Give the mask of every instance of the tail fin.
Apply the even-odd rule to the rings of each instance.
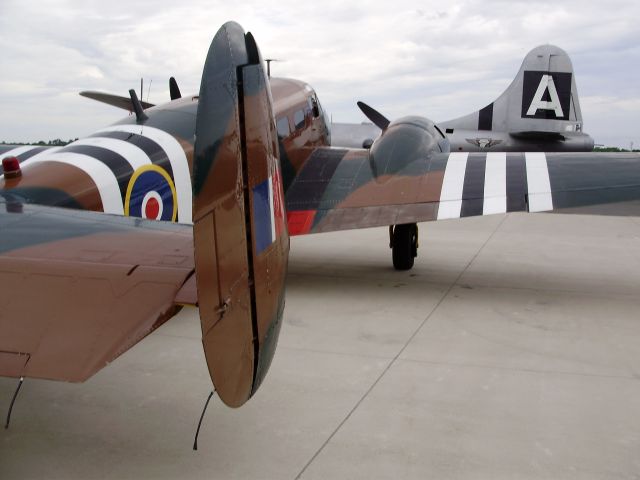
[[[271,95],[263,61],[251,34],[245,34],[240,25],[230,22],[222,26],[213,40],[205,64],[200,89],[196,125],[193,182],[194,204],[194,245],[196,277],[204,350],[211,377],[220,398],[229,406],[238,407],[247,401],[258,389],[270,365],[276,346],[282,321],[289,243],[286,225]]]
[[[565,51],[553,45],[543,45],[535,48],[527,54],[515,79],[503,94],[486,107],[469,115],[438,124],[447,128],[498,131],[514,134],[525,133],[559,133],[582,132],[583,122],[571,60]]]

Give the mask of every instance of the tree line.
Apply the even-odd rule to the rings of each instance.
[[[0,145],[15,145],[20,146],[24,145],[45,146],[64,146],[74,141],[78,140],[78,138],[66,140],[67,141],[58,138],[57,139],[45,141],[41,140],[37,142],[19,142],[1,141]]]

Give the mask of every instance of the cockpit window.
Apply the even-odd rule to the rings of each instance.
[[[294,113],[294,121],[295,129],[297,130],[302,128],[305,124],[305,117],[304,112],[303,110],[299,110]]]
[[[316,99],[315,95],[311,97],[308,97],[308,104],[314,118],[316,118],[320,116],[320,111],[317,99]]]
[[[279,137],[284,138],[288,136],[289,136],[290,132],[289,122],[287,117],[283,117],[279,119],[277,119],[277,132]]]

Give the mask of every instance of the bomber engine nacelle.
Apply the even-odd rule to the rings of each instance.
[[[378,179],[383,179],[385,175],[390,175],[400,173],[408,166],[420,160],[426,161],[435,153],[446,153],[450,151],[449,141],[433,122],[423,117],[417,116],[407,116],[393,121],[389,120],[379,112],[363,102],[357,102],[358,106],[371,121],[382,130],[381,135],[370,145],[370,161],[374,176]]]
[[[449,152],[449,140],[439,132],[431,121],[425,118],[416,116],[407,116],[391,122],[378,139],[373,142],[370,151],[370,158],[378,176],[398,173],[411,164],[419,160],[428,160],[431,155],[435,153]]]
[[[194,201],[193,210],[195,266],[203,346],[211,378],[218,394],[224,403],[233,407],[241,406],[256,392],[265,376],[274,354],[282,321],[289,245],[271,95],[264,64],[252,35],[246,34],[238,24],[230,22],[222,26],[213,40],[205,63],[199,95],[194,152],[193,187]]]

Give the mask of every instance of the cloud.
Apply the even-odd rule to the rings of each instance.
[[[437,120],[452,118],[480,108],[498,96],[509,85],[526,53],[537,44],[552,43],[564,48],[573,59],[587,132],[598,138],[611,138],[623,146],[634,140],[640,146],[640,107],[638,103],[640,79],[640,36],[635,19],[640,18],[640,3],[629,1],[592,2],[537,0],[528,1],[474,0],[448,2],[395,0],[358,3],[330,0],[312,3],[289,0],[270,2],[247,0],[240,2],[193,0],[181,2],[163,0],[127,2],[120,0],[74,2],[70,0],[3,0],[0,6],[0,48],[3,68],[0,80],[0,138],[10,141],[82,136],[118,119],[122,112],[77,96],[78,91],[91,89],[123,94],[139,85],[140,76],[152,81],[149,101],[159,103],[168,99],[168,78],[175,75],[183,92],[197,92],[203,63],[212,36],[223,22],[233,18],[255,34],[264,56],[283,60],[272,65],[274,74],[302,79],[312,84],[335,121],[363,121],[354,101],[364,99],[391,117],[418,113]]]

